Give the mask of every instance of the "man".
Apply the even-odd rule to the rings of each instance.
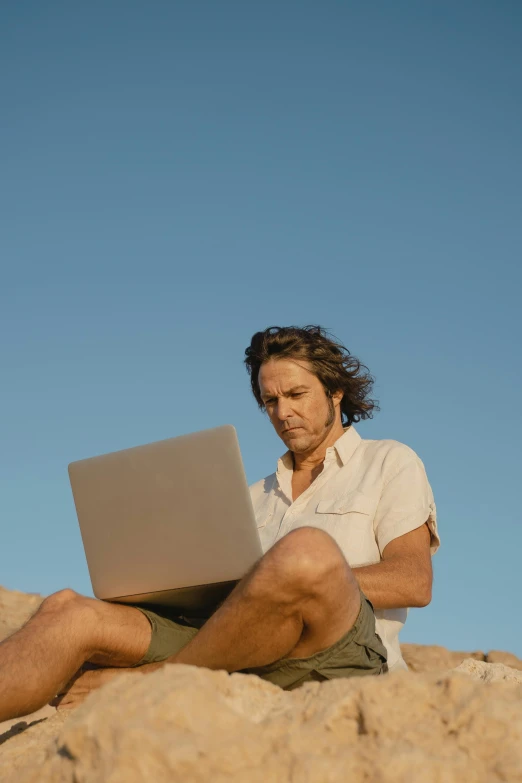
[[[373,379],[353,356],[319,327],[274,327],[255,334],[245,356],[254,395],[289,450],[278,463],[277,473],[252,486],[252,498],[265,554],[203,625],[159,611],[98,601],[64,590],[46,598],[35,616],[20,630],[0,645],[0,721],[30,713],[52,700],[68,708],[77,705],[91,691],[122,671],[146,674],[169,661],[232,671],[248,671],[290,690],[307,681],[378,674],[404,666],[397,637],[410,606],[426,606],[431,598],[432,575],[430,550],[438,548],[434,500],[421,461],[411,449],[397,442],[361,440],[352,423],[370,417],[376,405],[369,397]]]

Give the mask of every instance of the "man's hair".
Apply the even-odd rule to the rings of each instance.
[[[261,397],[258,376],[262,364],[271,359],[290,359],[308,362],[313,372],[320,381],[329,397],[336,391],[342,391],[344,396],[341,402],[341,413],[343,425],[348,426],[363,419],[372,418],[373,412],[379,410],[377,401],[370,398],[374,380],[368,369],[340,343],[322,327],[314,325],[308,325],[303,327],[283,327],[273,326],[254,334],[249,347],[245,351],[245,363],[250,376],[252,390],[259,406],[264,411],[265,406]]]

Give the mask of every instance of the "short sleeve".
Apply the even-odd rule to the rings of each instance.
[[[384,485],[376,511],[374,523],[375,534],[381,555],[386,547],[392,540],[416,529],[427,522],[431,533],[431,555],[435,554],[440,544],[440,540],[437,529],[436,508],[431,487],[428,481],[423,463],[411,450],[407,462],[395,472],[391,479]]]

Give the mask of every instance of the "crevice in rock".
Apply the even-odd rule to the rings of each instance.
[[[0,735],[0,745],[6,742],[11,738],[19,735],[23,733],[32,727],[47,720],[47,718],[41,718],[41,719],[28,723],[24,721],[14,724],[8,731]]]
[[[368,732],[366,724],[365,717],[363,711],[359,708],[357,716],[357,725],[358,735],[368,735]]]
[[[66,745],[62,745],[57,751],[58,755],[71,761],[76,761],[76,758],[67,747]]]

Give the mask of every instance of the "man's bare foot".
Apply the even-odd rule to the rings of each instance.
[[[141,666],[136,668],[105,668],[81,669],[55,698],[50,702],[51,706],[57,707],[60,710],[68,710],[73,709],[80,705],[87,697],[91,692],[101,687],[109,682],[115,677],[122,674],[144,674],[140,670]]]

